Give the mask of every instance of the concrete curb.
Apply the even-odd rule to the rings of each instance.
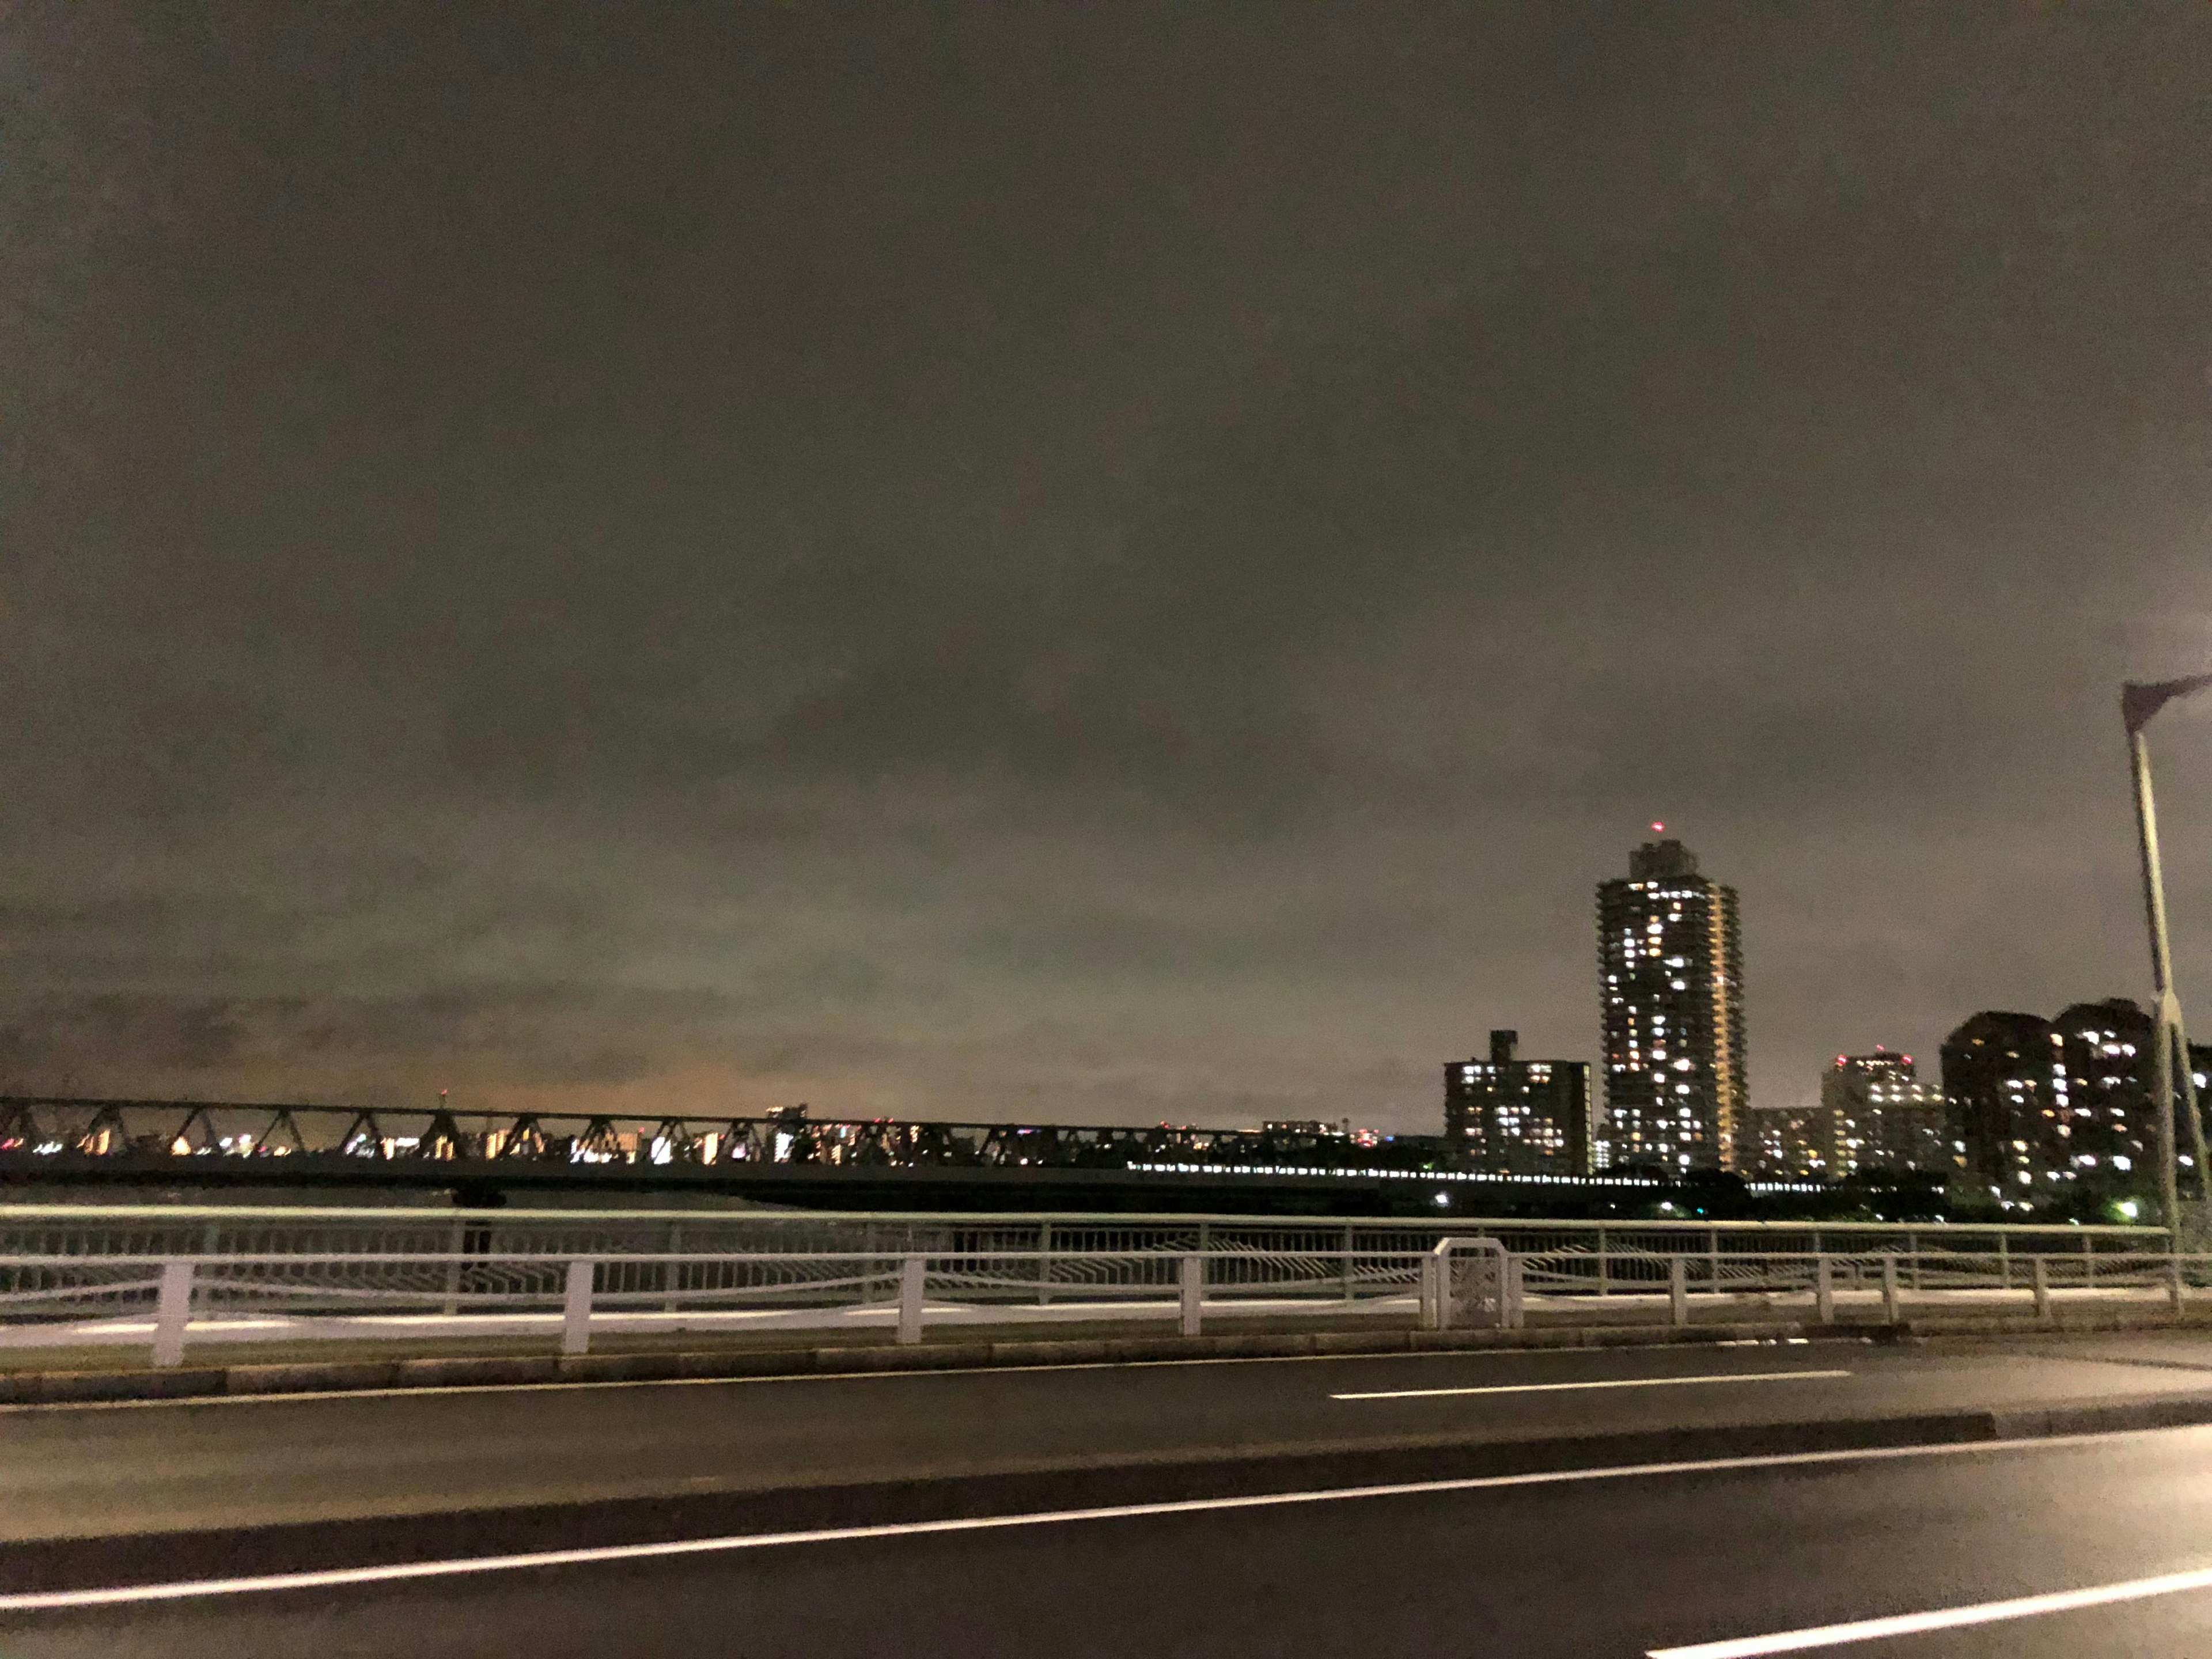
[[[1542,1327],[1516,1330],[1306,1332],[1103,1338],[929,1341],[913,1346],[844,1345],[756,1350],[301,1361],[176,1368],[0,1373],[0,1404],[95,1402],[595,1382],[624,1382],[1125,1364],[1534,1349],[1591,1349],[1814,1340],[1899,1342],[1936,1337],[1996,1337],[2212,1328],[2212,1313],[2179,1318],[2118,1312],[2039,1322],[2032,1317],[1923,1316],[1895,1323],[1745,1322],[1727,1324]]]
[[[1349,1444],[1212,1449],[975,1474],[925,1474],[875,1482],[733,1489],[133,1535],[56,1538],[0,1545],[0,1590],[20,1592],[184,1580],[691,1538],[846,1528],[1426,1481],[1818,1452],[1864,1452],[2212,1425],[2212,1390],[2193,1395],[1871,1418],[1626,1431],[1502,1441],[1456,1437]]]

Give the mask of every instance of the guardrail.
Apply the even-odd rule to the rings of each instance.
[[[1732,1321],[1760,1316],[1836,1323],[1845,1309],[1864,1309],[1894,1324],[1908,1304],[2026,1310],[2049,1322],[2057,1297],[2151,1295],[2181,1309],[2191,1289],[2212,1286],[2212,1255],[2153,1252],[1596,1250],[1588,1246],[1516,1253],[1493,1237],[1455,1235],[1407,1248],[1000,1249],[978,1247],[853,1251],[19,1253],[0,1255],[0,1346],[150,1345],[156,1364],[179,1364],[188,1343],[313,1339],[380,1340],[559,1332],[563,1352],[586,1352],[593,1333],[835,1325],[893,1327],[900,1342],[919,1342],[927,1324],[1174,1317],[1183,1334],[1196,1334],[1207,1316],[1265,1314],[1400,1316],[1436,1330],[1468,1322],[1520,1328],[1533,1310],[1557,1322],[1600,1318],[1609,1298],[1664,1299],[1672,1324],[1689,1323],[1697,1302],[1723,1308]]]
[[[1248,1311],[1365,1310],[1412,1302],[1431,1258],[1422,1252],[1225,1250],[843,1252],[569,1255],[458,1253],[0,1255],[0,1346],[151,1341],[156,1364],[179,1364],[187,1340],[413,1338],[459,1329],[527,1331],[558,1319],[564,1352],[586,1352],[593,1324],[635,1331],[708,1326],[768,1328],[777,1315],[814,1325],[853,1314],[892,1318],[902,1342],[918,1342],[925,1322],[1175,1315],[1184,1334],[1197,1334],[1206,1306]]]

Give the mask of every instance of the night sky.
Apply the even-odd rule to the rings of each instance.
[[[1835,1052],[1884,1043],[1923,1054],[1964,1015],[2145,990],[2118,682],[2212,666],[2212,7],[1232,7],[161,5],[57,1],[0,15],[0,1087],[458,1103],[1233,1123],[1286,1115],[1436,1129],[1442,1064],[1510,1024],[1540,1056],[1596,1055],[1593,889],[1662,818],[1742,895],[1753,1102],[1803,1101]],[[2212,1032],[2212,696],[2155,725],[2183,995]]]

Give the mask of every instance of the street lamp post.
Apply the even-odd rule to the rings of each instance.
[[[2181,1241],[2174,1103],[2176,1064],[2190,1132],[2200,1200],[2212,1212],[2212,1178],[2180,1006],[2173,985],[2165,897],[2153,792],[2144,727],[2168,701],[2212,686],[2212,673],[2169,681],[2123,685],[2122,712],[2128,733],[2155,1000],[2154,1082],[2161,1205],[2171,1249],[2179,1251]]]

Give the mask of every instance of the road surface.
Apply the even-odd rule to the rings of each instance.
[[[145,1534],[195,1528],[227,1544],[217,1557],[174,1552],[191,1595],[132,1604],[0,1608],[0,1655],[382,1655],[1209,1654],[1638,1655],[1750,1639],[1723,1652],[1839,1651],[1899,1658],[2212,1652],[2212,1428],[1863,1451],[1755,1451],[1613,1464],[1565,1456],[1565,1439],[1872,1419],[1968,1403],[2012,1409],[2212,1389],[2212,1344],[2114,1339],[1933,1352],[1836,1345],[1719,1351],[1447,1356],[319,1400],[15,1411],[0,1415],[9,1557],[76,1538],[76,1589],[164,1579]],[[1103,1469],[1222,1473],[1217,1457],[1236,1449],[1333,1457],[1328,1481],[1211,1493],[1125,1489],[1111,1504],[1082,1485]],[[1456,1441],[1529,1449],[1539,1467],[1407,1482],[1407,1447]],[[720,1492],[727,1526],[641,1535],[634,1501],[647,1491]],[[1012,1473],[1071,1501],[928,1509],[933,1489]],[[1969,1623],[1811,1648],[1789,1632],[1965,1608]],[[507,1547],[611,1549],[614,1558],[410,1577]],[[209,1581],[267,1571],[361,1568],[368,1580],[206,1594]],[[1986,1603],[2118,1587],[2130,1598],[1990,1620]],[[441,1513],[537,1504],[558,1526],[528,1538]],[[763,1544],[800,1481],[827,1497],[800,1538]],[[404,1516],[413,1549],[382,1538],[349,1553],[348,1527],[376,1514]],[[1369,1464],[1402,1490],[1361,1492]],[[833,1510],[866,1481],[866,1510]]]

